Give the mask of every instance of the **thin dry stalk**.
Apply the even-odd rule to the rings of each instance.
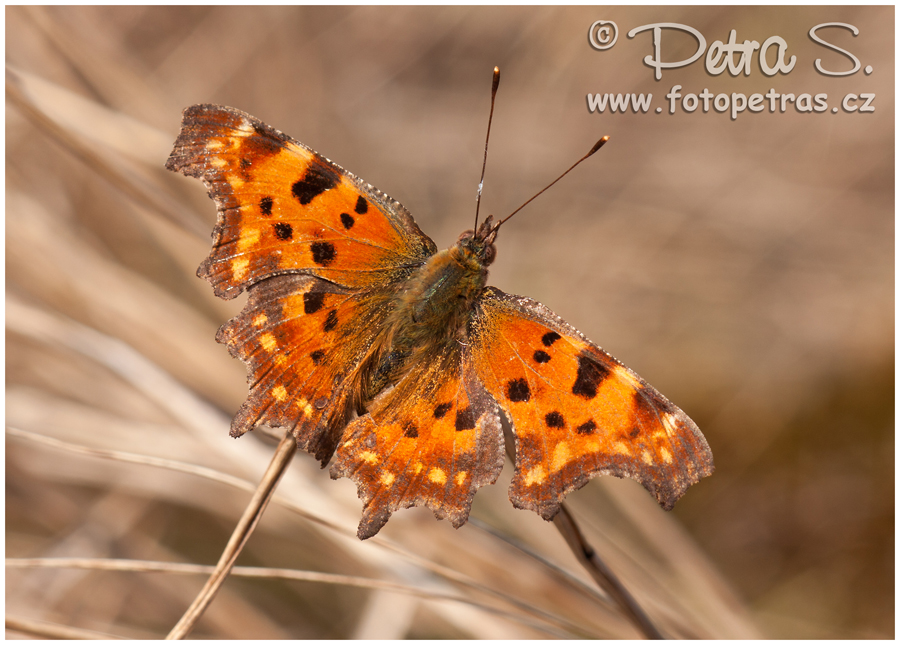
[[[662,635],[636,601],[610,569],[599,557],[593,547],[588,544],[567,506],[565,502],[560,502],[560,511],[552,522],[562,535],[567,545],[588,573],[621,609],[624,615],[649,639],[663,639]],[[506,449],[508,458],[515,464],[515,445],[507,436]]]
[[[194,475],[231,486],[251,493],[256,489],[251,483],[237,477],[206,467],[184,462],[121,451],[93,448],[64,441],[7,425],[6,430],[8,435],[27,440],[50,447],[80,455],[162,468]]]
[[[576,557],[585,569],[604,591],[608,593],[622,609],[631,622],[649,639],[663,639],[663,636],[627,589],[586,540],[565,503],[560,503],[560,512],[553,520],[555,525]]]
[[[7,616],[5,620],[5,626],[7,630],[12,630],[35,638],[77,640],[109,640],[118,639],[119,637],[99,632],[91,631],[58,624]]]
[[[423,599],[454,602],[470,605],[482,610],[520,623],[558,638],[570,638],[572,634],[583,635],[585,631],[573,623],[552,615],[537,616],[557,627],[552,627],[517,613],[489,605],[469,597],[439,592],[421,587],[364,577],[280,568],[236,566],[231,568],[230,575],[238,577],[276,579],[338,585],[410,595]],[[65,568],[100,571],[160,572],[178,574],[214,574],[218,568],[209,565],[118,559],[86,558],[7,558],[4,564],[9,568],[25,569],[30,568],[59,569]],[[536,615],[535,610],[526,607],[526,615]],[[106,638],[116,638],[107,634]]]
[[[556,626],[555,630],[536,622],[523,619],[521,615],[500,610],[472,599],[424,590],[419,587],[358,577],[287,569],[239,567],[233,567],[230,574],[245,577],[269,577],[320,582],[409,593],[433,599],[454,600],[472,605],[496,614],[512,618],[538,630],[564,636],[575,634],[591,636],[584,628],[556,614],[544,611],[536,606],[484,585],[464,574],[411,553],[382,537],[377,537],[371,542],[447,580],[469,588],[506,603],[527,615]],[[201,477],[252,493],[255,487],[247,481],[213,469],[179,461],[119,451],[86,447],[7,425],[7,435],[79,455],[168,469]],[[214,567],[206,565],[141,561],[118,559],[111,560],[94,558],[7,558],[6,566],[12,568],[67,568],[124,571],[161,571],[173,573],[214,573]],[[520,545],[515,545],[519,550],[559,574],[580,590],[593,596],[599,603],[607,602],[595,590],[550,562]],[[284,499],[274,498],[276,503],[308,520],[345,535],[356,535]],[[494,538],[509,544],[515,544],[511,539],[496,532],[473,518],[472,522],[488,532]]]
[[[297,449],[296,442],[291,433],[287,432],[277,448],[271,462],[256,491],[234,531],[219,560],[213,573],[196,599],[166,637],[168,639],[182,639],[187,636],[210,604],[231,570],[237,558],[259,521],[274,493],[278,482],[284,473]]]

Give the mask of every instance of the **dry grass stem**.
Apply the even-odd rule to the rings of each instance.
[[[628,590],[597,554],[594,548],[587,542],[565,503],[560,503],[560,513],[554,518],[553,523],[564,539],[566,545],[575,556],[579,563],[609,596],[618,608],[640,631],[646,637],[652,639],[663,639],[662,635]],[[505,445],[507,456],[510,462],[515,463],[515,444],[508,440]]]
[[[177,461],[123,452],[85,447],[16,428],[7,427],[7,435],[80,455],[168,469],[204,478],[252,493],[257,488],[251,483],[212,469]],[[493,589],[451,569],[441,566],[408,552],[382,537],[375,537],[372,543],[448,580],[511,605],[524,613],[564,631],[555,634],[587,634],[581,626],[566,620],[561,615],[545,612],[541,609],[501,591]],[[6,566],[17,568],[71,568],[128,571],[163,571],[177,573],[214,573],[214,568],[206,565],[74,558],[27,559],[7,559]],[[420,588],[356,577],[268,568],[232,567],[232,574],[247,577],[274,577],[288,579],[325,582],[385,590],[402,590],[415,594]],[[289,501],[276,496],[272,501],[308,520],[348,536],[356,534],[308,512]],[[463,597],[423,591],[424,597],[436,599],[457,599],[483,609],[511,617],[515,615]],[[530,551],[528,555],[565,577],[568,573]],[[567,576],[567,582],[589,594],[597,593],[576,579]],[[490,530],[492,538],[511,543],[508,538]],[[546,632],[548,627],[531,621],[530,626]],[[597,597],[598,602],[605,603],[605,598]]]
[[[620,580],[599,556],[595,550],[586,540],[577,523],[565,503],[562,503],[559,514],[554,518],[554,523],[569,547],[589,574],[626,614],[648,639],[663,639],[664,637]]]
[[[227,544],[212,574],[195,600],[165,638],[170,640],[186,638],[213,599],[229,574],[237,558],[256,527],[297,449],[296,441],[289,431],[279,444],[273,456],[272,461]]]
[[[119,637],[94,631],[75,628],[65,625],[54,624],[41,621],[37,621],[14,617],[6,616],[5,621],[5,629],[36,639],[71,640],[109,640],[118,639]]]
[[[111,150],[95,151],[87,140],[75,132],[72,127],[66,127],[49,116],[48,111],[61,105],[70,105],[77,97],[67,95],[65,91],[8,65],[6,69],[6,96],[35,126],[81,160],[85,166],[92,169],[135,202],[200,237],[205,237],[208,233],[205,226],[196,218],[185,217],[183,208],[144,175],[129,166],[122,157],[111,157]],[[115,118],[114,114],[96,114],[93,120]],[[93,134],[86,128],[85,134]]]
[[[445,593],[421,587],[411,586],[382,580],[318,572],[264,567],[233,566],[229,575],[245,578],[280,579],[284,580],[346,586],[409,595],[425,600],[444,601],[467,604],[477,608],[524,624],[558,638],[577,636],[587,636],[581,627],[565,620],[558,616],[547,615],[532,608],[525,607],[524,613],[514,613],[462,595]],[[87,570],[150,573],[154,572],[195,575],[208,575],[216,573],[216,566],[117,559],[113,560],[78,558],[6,558],[6,567],[21,569],[36,568],[59,569],[69,568]]]

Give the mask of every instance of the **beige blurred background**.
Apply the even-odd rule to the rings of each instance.
[[[185,106],[205,101],[238,107],[304,142],[402,202],[442,248],[472,223],[493,65],[502,69],[481,211],[506,215],[607,133],[609,145],[503,227],[490,283],[541,301],[648,380],[695,419],[713,448],[717,470],[666,513],[634,482],[598,479],[568,497],[591,540],[668,637],[889,638],[894,635],[894,128],[894,9],[890,7],[393,8],[9,7],[6,11],[6,313],[6,557],[115,558],[213,565],[250,495],[202,473],[184,474],[158,464],[82,454],[75,445],[192,463],[256,483],[273,449],[262,437],[227,438],[228,422],[246,394],[245,369],[214,341],[215,331],[244,301],[220,302],[193,272],[207,253],[215,212],[201,185],[163,170]],[[194,635],[221,638],[412,638],[635,637],[636,633],[602,594],[596,594],[551,525],[508,504],[509,464],[499,484],[478,492],[472,516],[532,550],[527,554],[472,523],[457,532],[422,509],[398,512],[379,537],[361,545],[353,536],[361,507],[350,480],[332,481],[301,453],[239,563],[364,577],[404,585],[405,593],[326,582],[230,579]],[[7,617],[130,637],[162,637],[204,583],[202,574],[7,567]],[[653,93],[654,108],[674,84],[687,91],[827,93],[830,108],[846,93],[876,93],[873,113],[776,114],[589,114],[586,93]],[[663,21],[691,25],[712,41],[784,38],[798,61],[792,73],[769,78],[753,58],[750,76],[709,76],[700,63],[654,76],[640,61],[652,51],[649,32],[627,39],[630,28]],[[829,29],[820,35],[854,54],[874,72],[830,78],[813,71],[817,57],[827,69],[849,70],[849,59],[813,43],[807,31],[824,22],[850,23],[860,30]],[[602,53],[588,46],[588,27],[597,19],[617,22],[618,43]],[[688,36],[665,33],[663,59],[684,59],[696,47]]]

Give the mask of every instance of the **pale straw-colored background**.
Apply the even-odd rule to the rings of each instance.
[[[667,635],[686,637],[891,637],[894,632],[893,378],[894,8],[389,8],[7,7],[6,200],[6,557],[114,558],[213,565],[250,495],[209,475],[78,453],[73,444],[200,465],[256,483],[273,449],[261,436],[228,439],[228,422],[246,394],[245,369],[214,341],[215,329],[243,305],[218,301],[194,272],[207,252],[215,212],[201,185],[163,170],[185,105],[220,102],[249,112],[318,150],[402,202],[442,248],[472,223],[493,65],[502,69],[482,211],[506,215],[607,133],[610,144],[503,228],[490,283],[545,303],[656,386],[696,420],[714,450],[717,469],[665,515],[635,482],[599,479],[569,497],[590,538]],[[510,473],[478,494],[472,516],[566,570],[566,575],[470,523],[458,532],[423,509],[398,512],[377,538],[360,544],[353,535],[361,507],[350,480],[332,481],[307,454],[299,454],[278,493],[307,516],[273,503],[238,564],[341,574],[402,585],[403,590],[359,588],[342,579],[294,582],[231,578],[193,635],[236,638],[448,637],[633,637],[637,634],[602,595],[595,595],[553,526],[505,500]],[[128,637],[162,637],[203,584],[203,574],[7,568],[7,619],[42,621]],[[824,93],[832,106],[847,92],[876,92],[874,114],[775,114],[588,114],[586,93],[653,92],[655,107],[676,83],[686,91]],[[709,76],[699,62],[655,80],[641,59],[651,51],[649,33],[628,40],[627,30],[656,21],[689,24],[713,40],[784,38],[798,61],[792,73],[769,78],[754,58],[750,76]],[[860,35],[836,28],[826,33],[875,71],[837,79],[814,72],[814,59],[835,70],[850,69],[849,60],[812,42],[806,32],[825,21],[854,24]],[[618,23],[619,41],[605,53],[588,46],[588,26],[600,18]],[[664,59],[684,59],[694,50],[690,37],[665,34]],[[47,446],[36,434],[66,442]]]

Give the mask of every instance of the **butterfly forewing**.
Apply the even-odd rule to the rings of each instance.
[[[516,469],[509,493],[515,506],[534,510],[548,520],[558,513],[561,498],[599,473],[632,478],[643,484],[668,510],[689,486],[713,471],[712,456],[707,443],[695,424],[679,409],[637,375],[595,345],[540,303],[487,287],[479,301],[470,327],[469,348],[477,372],[485,387],[512,421],[516,437]]]
[[[395,281],[394,268],[417,264],[435,252],[435,245],[419,228],[401,205],[307,147],[249,115],[231,108],[198,104],[185,110],[180,134],[166,167],[204,180],[220,211],[212,251],[197,273],[211,282],[218,296],[232,298],[249,285],[270,276],[288,272],[306,272],[346,287],[363,288]]]

